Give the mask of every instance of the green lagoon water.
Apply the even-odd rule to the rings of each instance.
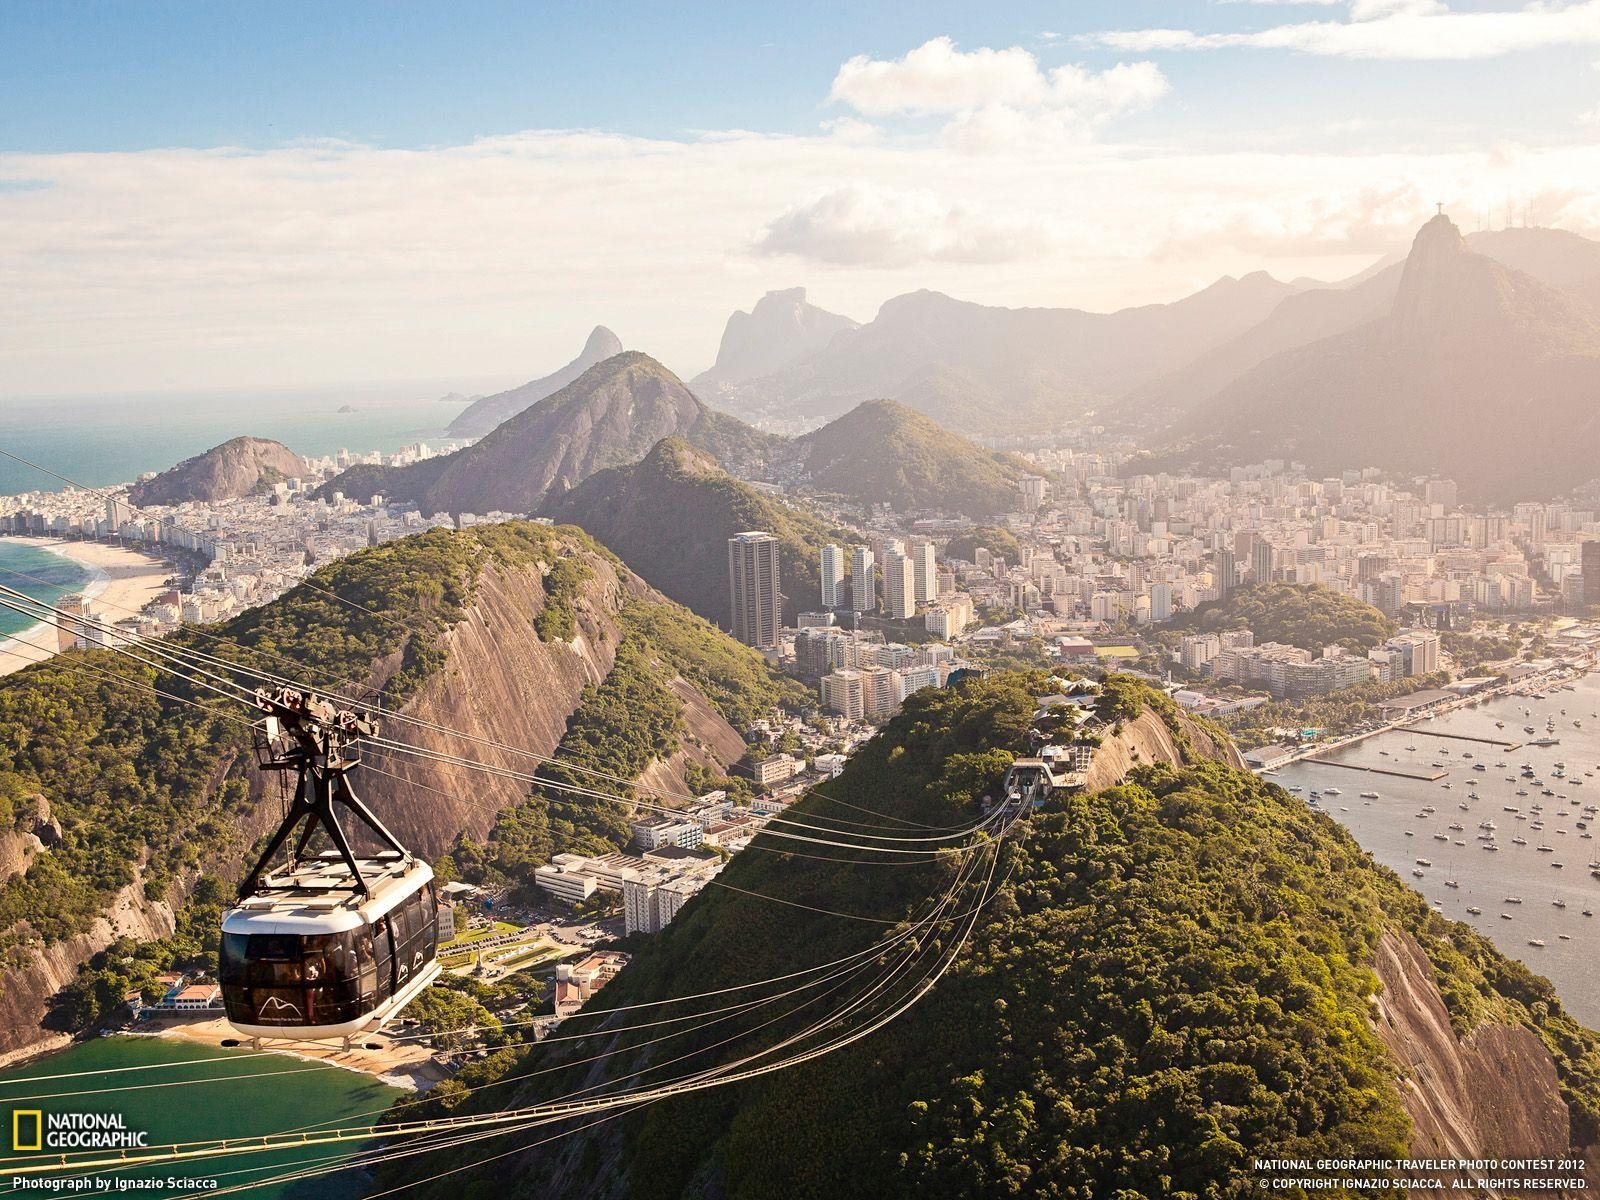
[[[147,1131],[150,1144],[240,1137],[320,1125],[331,1127],[367,1125],[404,1092],[357,1073],[279,1054],[249,1056],[249,1051],[211,1048],[169,1038],[116,1037],[91,1040],[28,1066],[0,1074],[0,1109],[4,1122],[2,1157],[14,1158],[10,1143],[13,1110],[120,1114],[127,1129]],[[100,1175],[101,1182],[123,1178],[215,1179],[219,1189],[292,1171],[296,1164],[356,1154],[361,1146],[353,1144],[213,1160]],[[249,1200],[355,1200],[366,1184],[358,1172],[348,1170],[303,1181],[259,1186],[236,1194]],[[12,1176],[0,1174],[0,1195],[117,1195],[170,1198],[208,1189],[162,1186],[153,1189],[43,1192],[14,1189]],[[77,1077],[38,1079],[67,1074]]]

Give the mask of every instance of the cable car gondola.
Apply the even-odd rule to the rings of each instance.
[[[261,857],[240,886],[237,904],[223,917],[219,974],[228,1023],[246,1037],[309,1040],[347,1038],[378,1029],[437,977],[437,907],[431,867],[408,852],[350,788],[349,775],[359,764],[355,742],[376,731],[372,721],[291,688],[255,697],[265,716],[256,726],[256,749],[262,769],[295,774],[297,785],[289,809]],[[359,858],[340,819],[341,812],[353,818],[382,846],[374,854]],[[271,864],[293,837],[293,847],[276,873]],[[311,852],[320,830],[333,848]]]

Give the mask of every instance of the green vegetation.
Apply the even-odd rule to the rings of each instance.
[[[1209,602],[1171,623],[1171,627],[1186,632],[1221,632],[1238,629],[1251,629],[1258,643],[1272,641],[1320,652],[1325,646],[1338,645],[1362,655],[1396,633],[1396,623],[1373,606],[1321,585],[1271,583],[1238,588],[1227,600]]]
[[[599,686],[586,688],[554,756],[559,762],[540,771],[554,782],[574,784],[621,796],[632,796],[631,787],[617,780],[635,780],[654,760],[672,757],[688,737],[681,700],[669,685],[676,675],[688,680],[737,729],[778,709],[794,709],[809,703],[808,691],[774,671],[760,654],[734,641],[682,608],[636,597],[628,601],[619,615],[625,633],[610,671]],[[533,871],[559,852],[602,854],[622,847],[630,837],[627,808],[621,804],[536,787],[518,804],[500,814],[485,844],[462,835],[441,867],[453,877],[504,886],[531,895]],[[697,763],[689,776],[697,791],[723,787],[748,790],[748,784],[728,780]],[[610,780],[585,772],[602,771]]]
[[[796,441],[813,488],[836,494],[860,504],[888,503],[898,510],[938,510],[984,517],[1014,509],[1018,506],[1017,481],[1032,470],[1023,460],[988,450],[944,428],[925,416],[890,400],[867,401],[831,423]]]
[[[521,1023],[543,996],[543,984],[531,976],[512,974],[487,983],[474,977],[445,974],[406,1008],[405,1017],[418,1021],[422,1032],[432,1034],[435,1045],[444,1050],[458,1050],[481,1046],[495,1048],[532,1041],[532,1027]],[[496,1013],[510,1013],[515,1023],[507,1026]]]
[[[742,731],[777,708],[793,714],[815,706],[811,690],[773,668],[759,652],[734,640],[683,608],[645,599],[631,599],[623,608],[620,619],[629,636],[645,641],[665,665],[695,686],[731,725]]]
[[[1021,558],[1021,544],[1011,531],[1003,527],[991,525],[982,525],[951,539],[944,549],[944,556],[969,562],[975,561],[975,551],[981,547],[1002,558],[1009,564],[1018,564]]]
[[[619,646],[613,667],[599,686],[586,688],[555,754],[558,763],[540,768],[540,774],[554,782],[581,786],[621,796],[632,795],[626,784],[585,774],[583,768],[630,780],[635,778],[656,758],[673,754],[684,731],[681,702],[637,639],[627,639]],[[449,854],[451,875],[471,882],[510,886],[531,896],[534,870],[559,852],[603,854],[618,848],[629,840],[628,811],[623,804],[536,787],[521,802],[501,812],[484,844],[462,833]]]
[[[1399,1081],[1411,1070],[1385,1050],[1372,1016],[1376,948],[1387,935],[1414,937],[1432,968],[1458,1032],[1492,1020],[1530,1028],[1550,1049],[1573,1116],[1573,1145],[1592,1144],[1600,1129],[1600,1040],[1568,1018],[1548,984],[1501,956],[1477,933],[1440,917],[1333,821],[1250,774],[1203,762],[1139,767],[1119,786],[1039,814],[1002,851],[1000,891],[950,972],[909,1014],[855,1046],[770,1077],[656,1104],[565,1143],[562,1162],[618,1162],[619,1194],[646,1199],[713,1194],[740,1200],[801,1196],[1203,1197],[1254,1194],[1253,1157],[1403,1157],[1411,1142]],[[951,689],[919,693],[828,789],[801,802],[808,815],[859,816],[836,800],[942,826],[963,820],[1023,746],[1040,678],[998,672]],[[707,889],[592,1004],[602,1010],[778,975],[861,950],[883,929],[722,889]],[[881,871],[776,854],[744,854],[729,863],[723,881],[795,903],[893,921],[950,878],[951,862]],[[462,1089],[437,1103],[460,1111],[527,1103],[594,1081],[581,1059],[654,1036],[647,1031],[503,1054],[462,1073]],[[799,1015],[758,1032],[765,1012],[673,1039],[671,1056],[702,1050],[694,1065],[745,1054],[791,1031]],[[493,1187],[533,1194],[564,1169],[532,1152],[494,1164]],[[470,1170],[420,1190],[439,1197],[488,1179]],[[1161,699],[1126,685],[1118,706],[1163,709]],[[654,1060],[622,1051],[606,1061],[618,1077]],[[508,1081],[479,1099],[470,1088]]]
[[[840,540],[817,519],[762,493],[723,471],[714,458],[679,437],[660,441],[640,463],[598,472],[554,505],[555,516],[582,527],[621,557],[650,584],[700,615],[727,628],[731,621],[728,575],[727,539],[744,530],[766,530],[779,539],[780,577],[786,620],[820,603],[820,552],[825,543]]]
[[[575,556],[567,555],[557,559],[542,578],[545,595],[544,605],[534,618],[534,627],[540,638],[546,642],[570,641],[576,632],[575,602],[582,587],[592,576],[592,571],[588,564]]]
[[[1521,639],[1510,636],[1497,636],[1491,633],[1479,634],[1457,631],[1442,631],[1440,635],[1441,645],[1455,660],[1459,668],[1468,673],[1476,672],[1488,663],[1501,661],[1517,656],[1522,649]]]

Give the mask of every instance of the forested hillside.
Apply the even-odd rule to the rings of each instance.
[[[1186,755],[1184,764],[1136,765],[1121,784],[1039,812],[1001,851],[999,892],[952,969],[909,1014],[854,1046],[768,1077],[665,1101],[558,1141],[424,1186],[424,1194],[489,1195],[559,1186],[577,1196],[776,1198],[922,1196],[1156,1197],[1254,1194],[1253,1157],[1399,1156],[1455,1139],[1486,1154],[1550,1154],[1596,1146],[1600,1126],[1600,1042],[1568,1017],[1550,986],[1465,927],[1444,920],[1330,819],[1255,776]],[[948,879],[955,862],[900,869],[824,862],[779,852],[738,856],[719,878],[747,892],[708,888],[594,1002],[601,1010],[727,987],[835,960],[872,944]],[[808,818],[860,819],[859,808],[943,827],[962,821],[1025,741],[1040,680],[1004,673],[916,696],[822,796],[803,802]],[[501,1056],[463,1074],[462,1085],[438,1102],[459,1111],[521,1104],[644,1069],[663,1077],[755,1051],[792,1028],[737,1016],[663,1040],[659,1028]],[[1429,1004],[1448,1017],[1433,1041],[1446,1073],[1413,1076],[1411,1035]],[[1180,721],[1168,707],[1124,689],[1120,700]],[[1455,1105],[1456,1125],[1442,1132],[1428,1103]],[[1502,1096],[1492,1112],[1472,1103],[1490,1079]],[[641,1049],[583,1067],[599,1050],[627,1043]],[[1566,1114],[1542,1126],[1527,1114]],[[435,1171],[466,1164],[440,1155]],[[1410,962],[1422,983],[1396,973]]]
[[[732,724],[806,698],[754,653],[649,589],[616,558],[574,528],[517,523],[419,534],[339,560],[281,599],[211,629],[184,631],[162,645],[199,650],[320,687],[382,699],[382,705],[539,753],[568,752],[587,738],[587,760],[629,777],[646,768],[720,773],[743,749]],[[0,680],[0,811],[15,841],[37,831],[38,848],[0,879],[0,1009],[6,1019],[0,1051],[28,1044],[50,997],[87,960],[121,937],[143,942],[173,933],[174,913],[203,871],[231,880],[275,813],[249,751],[247,705],[194,683],[98,650],[70,653]],[[361,792],[410,846],[429,856],[445,851],[463,830],[481,839],[504,808],[532,804],[524,785],[388,755],[361,779]],[[524,770],[528,763],[440,734],[397,725],[387,731],[403,740]],[[641,695],[662,711],[652,725],[634,718]]]
[[[577,524],[623,556],[647,581],[673,599],[726,628],[731,623],[727,550],[728,538],[743,530],[763,530],[778,538],[785,621],[794,622],[797,612],[820,605],[819,563],[822,545],[837,539],[817,518],[765,495],[723,471],[714,458],[678,437],[659,442],[640,463],[603,471],[583,482],[554,507],[556,518]]]
[[[1339,645],[1357,653],[1365,653],[1395,633],[1397,624],[1372,605],[1322,585],[1277,582],[1239,587],[1225,600],[1205,603],[1172,622],[1170,627],[1188,632],[1220,632],[1244,629],[1253,631],[1257,643],[1272,641],[1296,646],[1318,653],[1326,646]]]

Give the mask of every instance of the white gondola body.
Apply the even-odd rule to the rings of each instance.
[[[405,860],[366,860],[361,863],[366,895],[350,889],[348,871],[339,863],[311,863],[269,878],[259,894],[245,898],[223,917],[220,975],[228,1023],[246,1037],[306,1040],[338,1039],[376,1031],[438,976],[436,903],[431,867],[410,857]]]

